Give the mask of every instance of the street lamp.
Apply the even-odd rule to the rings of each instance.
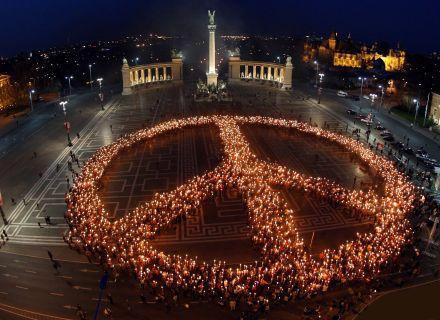
[[[362,98],[363,94],[363,88],[364,80],[366,80],[368,79],[364,77],[360,77],[357,79],[361,80],[361,88],[360,95]]]
[[[99,96],[101,103],[101,109],[104,110],[103,104],[103,100],[102,85],[103,78],[98,78],[97,80],[99,84]]]
[[[277,56],[278,62],[279,64],[280,62],[280,56]]]
[[[318,80],[319,66],[319,62],[315,60],[314,63],[315,65],[316,63],[316,72],[315,83],[315,87],[319,86],[318,85]]]
[[[61,101],[60,104],[62,107],[62,108],[64,115],[64,126],[66,130],[67,136],[68,146],[70,147],[74,146],[73,145],[71,141],[69,132],[70,130],[70,124],[67,120],[66,105],[69,102],[67,101]]]
[[[94,64],[89,64],[89,72],[90,86],[91,92],[93,89],[92,82],[93,84],[92,77],[92,65]]]
[[[377,86],[379,87],[380,90],[381,88],[381,98],[379,108],[379,112],[382,107],[383,105],[384,87],[382,85]]]
[[[31,108],[30,112],[33,112],[33,107],[32,94],[36,92],[34,90],[30,90],[29,92],[30,106],[30,110]]]
[[[375,101],[377,97],[377,94],[370,94],[371,100],[370,112],[372,112],[373,106]]]
[[[416,105],[416,110],[414,119],[413,124],[414,127],[415,125],[417,116],[419,108],[419,101],[418,99],[414,99],[413,101]]]
[[[71,90],[72,92],[71,83],[71,79],[73,79],[73,76],[69,76],[64,78],[67,79],[69,84],[69,97],[72,93]]]

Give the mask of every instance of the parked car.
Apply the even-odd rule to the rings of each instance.
[[[383,137],[384,140],[389,142],[394,141],[394,137],[391,135],[385,135],[387,136]]]
[[[414,150],[413,152],[412,148],[408,147],[404,148],[403,150],[406,154],[413,155],[414,155]]]
[[[352,109],[347,109],[346,112],[348,115],[357,115],[357,112]]]
[[[384,137],[384,136],[391,135],[393,134],[391,132],[387,130],[384,130],[379,134]]]
[[[344,91],[338,91],[337,95],[343,97],[347,97],[348,95],[348,93]]]
[[[363,98],[369,100],[370,99],[368,95],[364,95]]]
[[[349,95],[349,97],[351,100],[358,101],[360,100],[360,97],[356,95]]]
[[[379,131],[381,131],[385,130],[385,127],[384,127],[379,124],[377,125],[376,125],[375,129]]]

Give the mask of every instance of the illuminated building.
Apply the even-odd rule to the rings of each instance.
[[[376,43],[369,48],[366,45],[360,46],[355,45],[352,40],[350,34],[346,40],[339,39],[337,33],[332,32],[329,38],[319,42],[311,42],[307,41],[304,45],[303,62],[310,62],[318,58],[320,60],[325,61],[334,66],[339,67],[362,68],[374,68],[382,65],[385,70],[390,72],[401,71],[405,64],[406,53],[398,47],[397,49],[390,49],[385,52],[380,51]]]
[[[0,75],[0,110],[4,109],[4,108],[12,103],[12,99],[10,93],[10,87],[11,89],[10,82],[10,76],[8,75]]]
[[[439,124],[440,122],[440,94],[437,94],[433,92],[431,94],[431,99],[429,115],[433,119],[436,124]]]

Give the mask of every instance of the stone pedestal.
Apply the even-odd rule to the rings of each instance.
[[[217,86],[217,82],[218,74],[214,73],[213,74],[207,73],[207,84],[208,86],[212,85]]]
[[[285,89],[287,90],[292,88],[292,79],[293,67],[291,61],[291,57],[287,57],[287,59],[284,77],[283,82],[283,89]]]
[[[127,61],[124,57],[123,62],[122,68],[121,70],[122,74],[123,88],[122,95],[128,95],[132,94],[131,81],[132,81],[130,77],[130,69]]]

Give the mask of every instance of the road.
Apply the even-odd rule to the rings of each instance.
[[[345,98],[337,96],[337,90],[332,90],[324,89],[321,96],[321,106],[342,118],[349,123],[353,123],[353,118],[346,114],[346,110],[350,108],[356,111],[366,114],[371,111],[374,116],[375,114],[375,120],[380,122],[386,128],[393,133],[396,139],[406,143],[403,137],[410,138],[409,145],[415,150],[422,146],[423,146],[428,153],[438,160],[440,160],[440,152],[439,143],[433,141],[417,131],[411,129],[410,125],[405,125],[391,117],[385,110],[377,111],[377,102],[373,108],[371,108],[371,101],[361,98],[360,101],[355,101]],[[317,90],[312,86],[305,84],[297,83],[296,87],[300,92],[316,100],[317,96]],[[363,127],[365,132],[365,126],[361,126]]]

